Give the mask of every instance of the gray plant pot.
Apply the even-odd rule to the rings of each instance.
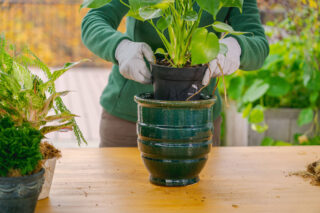
[[[274,139],[289,142],[293,142],[295,133],[305,133],[310,127],[310,125],[298,126],[297,121],[299,116],[300,110],[296,109],[287,108],[283,109],[277,108],[273,109],[269,109],[265,111],[265,120],[269,127],[268,130],[263,133],[259,133],[251,129],[251,125],[249,124],[247,119],[243,118],[241,113],[238,113],[236,108],[235,103],[231,103],[229,108],[225,108],[226,116],[226,146],[259,146],[264,137],[270,137]],[[311,132],[309,136],[313,136]]]
[[[44,176],[44,169],[41,169],[41,171],[35,174],[27,176],[17,177],[0,177],[0,213],[32,213],[35,211],[36,203],[44,181],[43,174]]]
[[[46,198],[50,196],[49,195],[53,179],[56,163],[57,158],[51,158],[53,159],[48,159],[44,160],[43,166],[45,170],[44,177],[44,184],[43,184],[41,192],[38,198],[38,200],[41,200]]]

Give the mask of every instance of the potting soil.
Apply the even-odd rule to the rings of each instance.
[[[311,179],[310,184],[318,186],[320,186],[320,160],[317,161],[312,163],[308,165],[307,170],[308,171],[302,171],[296,172],[289,174],[290,176],[293,175],[299,176],[307,179]]]
[[[45,159],[60,158],[61,156],[61,151],[55,148],[54,146],[47,142],[41,142],[40,146],[40,150],[43,156],[43,159]]]

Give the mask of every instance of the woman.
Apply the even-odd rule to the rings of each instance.
[[[127,18],[127,32],[124,34],[120,33],[117,29],[121,21],[128,11],[128,7],[124,5],[118,0],[112,0],[112,2],[101,8],[90,10],[83,20],[82,27],[82,38],[84,43],[93,53],[106,60],[113,62],[114,66],[110,75],[108,84],[101,97],[100,102],[103,108],[100,127],[101,147],[128,146],[136,146],[136,129],[135,125],[137,118],[137,106],[133,99],[134,95],[152,91],[151,80],[151,74],[144,60],[153,61],[153,51],[160,47],[164,47],[156,32],[148,22],[142,22],[131,17]],[[240,68],[243,70],[255,70],[261,67],[269,52],[268,43],[260,20],[260,16],[256,0],[244,0],[243,11],[241,14],[238,8],[222,8],[218,14],[216,20],[229,23],[236,31],[252,32],[250,34],[229,36],[219,42],[227,44],[228,50],[226,55],[219,54],[217,58],[223,69],[224,75],[229,75]],[[220,145],[221,105],[221,99],[217,91],[218,102],[214,105],[214,145]],[[210,79],[221,75],[220,71],[217,66],[217,60],[214,60],[209,63],[212,73],[208,69],[203,80],[203,84],[206,85]],[[209,13],[204,12],[201,18],[200,26],[205,26],[213,22],[213,17]],[[209,93],[215,85],[215,81],[212,81],[205,91]],[[195,9],[200,9],[196,4]],[[213,31],[212,27],[209,31]]]

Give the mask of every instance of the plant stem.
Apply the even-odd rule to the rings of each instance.
[[[230,106],[227,99],[227,92],[225,80],[223,70],[217,58],[217,64],[222,75],[224,87],[224,99],[225,97],[226,106],[229,107]]]
[[[229,33],[230,32],[225,32],[227,33],[224,33],[222,37],[219,39],[221,40],[225,38]]]
[[[166,38],[164,34],[160,32],[151,19],[150,21],[149,19],[149,22],[154,28],[162,41],[167,51],[169,52],[170,48],[169,49],[170,43]]]
[[[124,2],[122,1],[124,0],[120,0],[121,3],[127,7],[130,8],[130,5],[129,5]]]
[[[192,38],[192,36],[194,32],[198,27],[200,23],[201,18],[203,11],[203,9],[200,9],[199,12],[198,20],[192,25],[191,30],[187,36],[186,43],[186,44],[183,50],[182,51],[186,56],[186,53],[188,49],[191,44]]]
[[[190,101],[193,97],[197,95],[205,88],[210,84],[211,80],[211,78],[208,83],[201,88],[194,94],[186,99],[186,101]],[[207,63],[208,68],[210,72],[210,77],[212,73],[212,72],[210,67]]]

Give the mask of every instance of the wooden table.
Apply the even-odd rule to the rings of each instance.
[[[210,158],[201,174],[199,183],[185,187],[168,188],[156,186],[149,183],[148,178],[148,173],[141,161],[139,151],[135,148],[77,149],[69,149],[63,150],[63,158],[58,161],[51,192],[50,198],[38,202],[36,213],[43,213],[92,213],[99,212],[122,213],[156,213],[163,212],[167,213],[238,212],[320,212],[320,187],[310,185],[308,181],[296,176],[288,176],[289,172],[304,170],[307,164],[320,158],[320,147],[227,147],[225,148],[214,148],[211,152]]]

